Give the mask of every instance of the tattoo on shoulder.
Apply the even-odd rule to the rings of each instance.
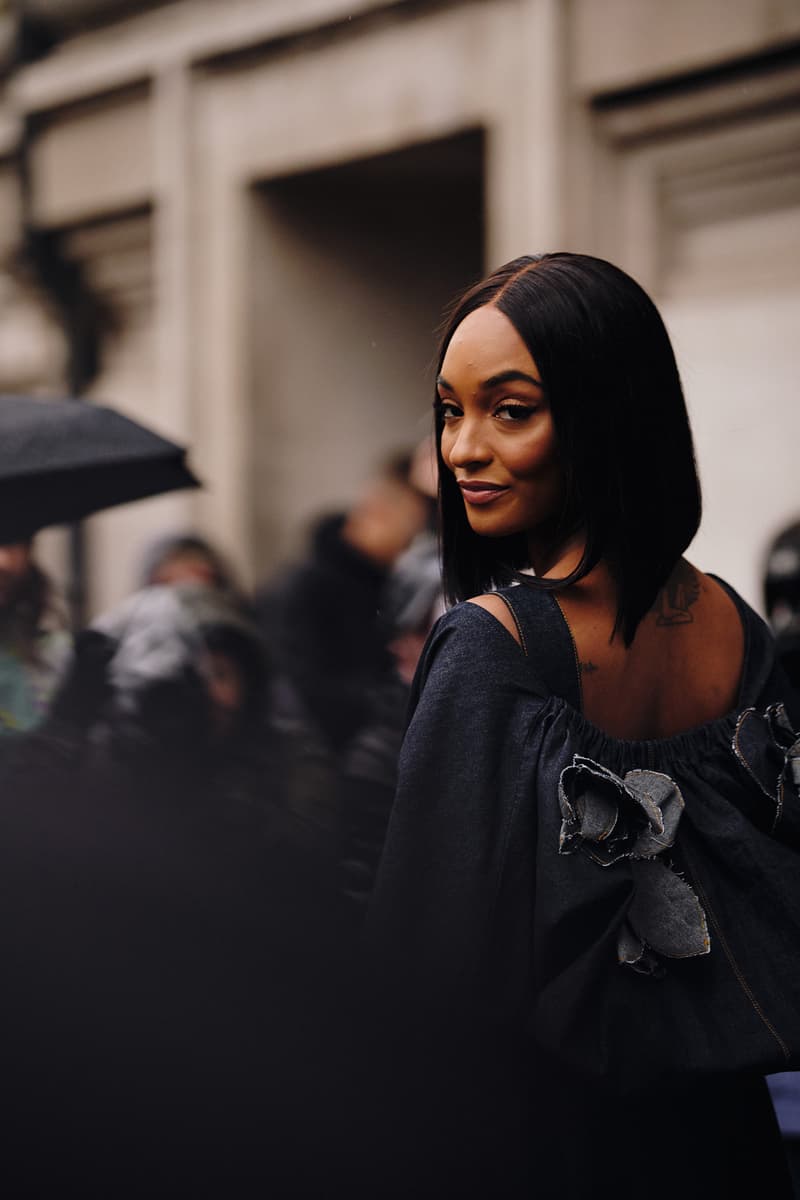
[[[690,607],[698,600],[700,593],[700,584],[697,572],[688,563],[681,561],[676,567],[666,584],[659,592],[652,610],[657,614],[656,625],[664,628],[692,623],[694,618]]]
[[[590,661],[579,661],[578,666],[581,675],[594,673],[599,670],[597,665]]]

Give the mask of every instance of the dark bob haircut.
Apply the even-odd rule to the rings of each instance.
[[[614,632],[621,631],[626,644],[632,642],[636,629],[699,527],[701,500],[690,427],[675,357],[663,322],[652,300],[630,276],[606,261],[589,256],[562,252],[514,259],[469,289],[453,306],[446,319],[439,355],[437,375],[456,327],[475,309],[493,304],[511,321],[536,363],[551,407],[565,482],[565,503],[560,525],[565,535],[581,527],[587,537],[584,554],[576,569],[564,579],[535,579],[519,572],[528,565],[525,534],[493,539],[474,534],[469,525],[461,492],[441,456],[442,417],[437,406],[436,437],[439,463],[442,552],[445,594],[451,604],[516,580],[549,590],[561,590],[586,575],[603,558],[617,579],[619,600]]]

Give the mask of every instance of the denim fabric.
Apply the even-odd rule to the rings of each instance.
[[[752,1077],[800,1064],[800,862],[794,839],[773,837],[769,798],[732,748],[740,712],[784,701],[797,730],[796,701],[775,661],[771,636],[760,618],[732,591],[745,629],[745,661],[738,705],[729,715],[683,734],[656,740],[626,741],[603,734],[581,714],[577,665],[569,631],[553,596],[521,585],[504,590],[516,613],[526,653],[494,617],[476,605],[460,604],[440,620],[429,639],[413,690],[412,713],[400,761],[400,781],[369,921],[369,942],[391,961],[407,1008],[469,1015],[464,1024],[506,1029],[522,1057],[531,1053],[531,1077],[573,1079],[574,1087],[607,1097],[588,1107],[599,1131],[626,1093],[671,1096],[669,1140],[680,1162],[680,1140],[704,1126],[709,1155],[720,1164],[727,1135],[716,1123],[725,1104],[741,1103],[743,1127],[761,1128],[769,1162],[781,1155],[765,1086]],[[686,804],[669,864],[678,877],[690,884],[708,917],[710,953],[668,962],[662,978],[636,973],[618,962],[618,941],[635,893],[634,872],[628,862],[604,868],[583,855],[560,855],[559,779],[577,754],[621,778],[631,771],[661,772],[676,784]],[[571,1124],[569,1102],[553,1101],[551,1131]],[[572,1131],[601,1157],[604,1134]],[[778,1173],[760,1194],[785,1195],[785,1182]],[[601,1194],[576,1183],[575,1195]],[[681,1195],[701,1195],[683,1180]]]

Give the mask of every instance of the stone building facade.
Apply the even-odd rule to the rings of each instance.
[[[15,30],[8,30],[0,125],[0,388],[65,388],[64,333],[45,280],[19,262],[23,230],[41,233],[100,309],[109,312],[88,390],[190,445],[204,492],[166,497],[99,516],[87,523],[90,609],[101,609],[130,589],[135,556],[153,532],[199,525],[228,549],[251,582],[296,551],[311,515],[345,502],[383,453],[416,441],[429,426],[434,332],[445,302],[484,267],[527,251],[566,248],[602,254],[630,270],[654,294],[673,334],[695,425],[707,509],[695,556],[758,602],[761,556],[770,534],[798,512],[800,262],[800,0],[380,0],[174,0],[170,4],[91,0],[27,0],[29,52],[13,53]],[[63,543],[55,533],[45,538],[48,560],[58,569]]]

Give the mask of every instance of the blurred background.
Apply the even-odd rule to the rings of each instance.
[[[131,590],[142,549],[161,531],[192,526],[223,547],[247,587],[295,556],[316,513],[348,506],[385,454],[417,444],[429,428],[435,331],[444,305],[483,269],[525,252],[570,248],[609,257],[637,277],[660,304],[674,339],[696,433],[707,513],[693,553],[699,565],[723,575],[759,608],[766,545],[798,512],[800,274],[800,0],[384,0],[7,0],[0,8],[0,391],[75,394],[107,402],[187,445],[206,489],[145,501],[88,520],[81,556],[61,530],[40,535],[38,557],[58,580],[82,572],[87,616],[108,609]]]

